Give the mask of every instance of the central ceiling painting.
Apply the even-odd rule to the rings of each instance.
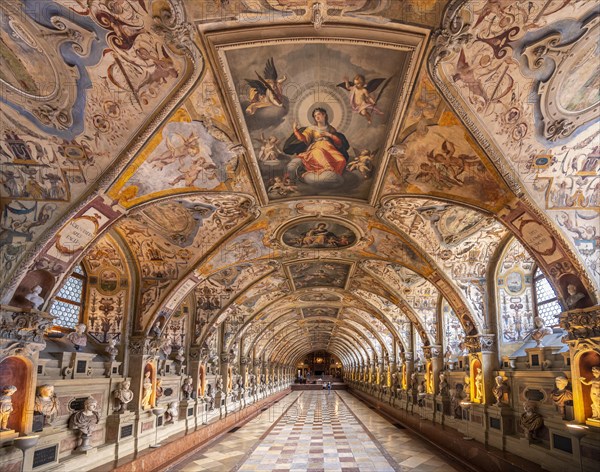
[[[263,196],[269,201],[306,196],[334,196],[368,200],[385,164],[386,150],[393,142],[404,106],[393,98],[406,95],[412,84],[413,55],[423,37],[416,35],[392,35],[387,31],[373,33],[368,39],[350,41],[339,36],[343,31],[335,32],[328,38],[314,37],[314,30],[305,29],[303,35],[310,31],[313,37],[298,37],[251,40],[229,44],[220,37],[215,38],[217,52],[222,69],[220,73],[240,129],[246,140],[256,181],[262,183]]]

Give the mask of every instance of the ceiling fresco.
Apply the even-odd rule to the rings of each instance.
[[[2,132],[0,136],[0,154],[2,158],[2,226],[4,230],[2,248],[3,282],[7,281],[19,262],[34,255],[32,246],[44,232],[68,213],[70,207],[80,201],[93,184],[104,185],[106,173],[113,164],[124,166],[129,160],[126,150],[139,147],[160,123],[156,116],[187,91],[204,66],[197,47],[183,32],[173,33],[185,19],[181,5],[149,0],[129,2],[116,6],[111,2],[94,1],[82,3],[33,0],[22,2],[8,0],[0,6],[0,39],[2,43]],[[170,22],[163,21],[170,14]]]
[[[464,352],[466,339],[498,329],[507,343],[522,339],[525,327],[514,329],[521,305],[530,303],[531,277],[525,273],[539,266],[555,289],[564,309],[570,308],[568,285],[577,289],[577,309],[597,304],[600,285],[599,240],[600,151],[597,36],[600,20],[597,9],[585,1],[499,2],[428,0],[252,0],[219,1],[157,0],[88,1],[10,0],[0,3],[1,86],[0,173],[0,292],[2,304],[22,304],[25,295],[39,283],[46,310],[72,268],[82,262],[89,276],[85,321],[92,337],[101,344],[118,337],[124,322],[140,336],[161,331],[177,346],[186,341],[201,359],[214,359],[238,346],[242,356],[293,362],[320,348],[352,363],[422,358],[426,349],[443,344],[455,358]]]

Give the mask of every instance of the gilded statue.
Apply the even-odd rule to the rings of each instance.
[[[152,406],[151,402],[153,390],[153,383],[151,377],[151,372],[147,371],[145,374],[142,387],[142,398],[141,403],[142,409],[147,410],[151,408]]]
[[[483,373],[481,368],[477,368],[474,382],[475,384],[475,398],[479,403],[483,403],[484,399],[483,380]]]
[[[10,416],[14,410],[12,402],[12,395],[17,391],[17,387],[13,385],[9,385],[7,386],[3,386],[0,397],[0,431],[11,431],[8,427],[8,421]]]

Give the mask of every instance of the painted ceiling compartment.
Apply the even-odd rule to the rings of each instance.
[[[225,1],[140,0],[136,1],[3,1],[0,7],[2,53],[1,214],[2,302],[17,305],[39,283],[47,304],[74,266],[118,254],[119,276],[131,280],[133,332],[140,335],[165,326],[189,304],[194,314],[192,345],[218,353],[243,341],[242,351],[292,364],[311,351],[330,350],[346,363],[387,358],[417,346],[441,345],[444,332],[435,328],[444,312],[453,320],[455,345],[472,335],[489,333],[495,318],[490,289],[495,283],[493,266],[514,237],[549,279],[566,305],[569,284],[582,294],[577,307],[596,305],[600,285],[598,212],[600,208],[598,82],[597,9],[589,2],[570,1],[481,3],[477,1],[369,0],[313,2],[287,0]],[[222,325],[226,336],[217,341],[216,330]]]

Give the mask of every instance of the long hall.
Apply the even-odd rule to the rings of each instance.
[[[0,0],[0,471],[5,472],[163,472],[167,470],[449,470],[497,472],[597,472],[600,464],[600,2],[592,0]]]

